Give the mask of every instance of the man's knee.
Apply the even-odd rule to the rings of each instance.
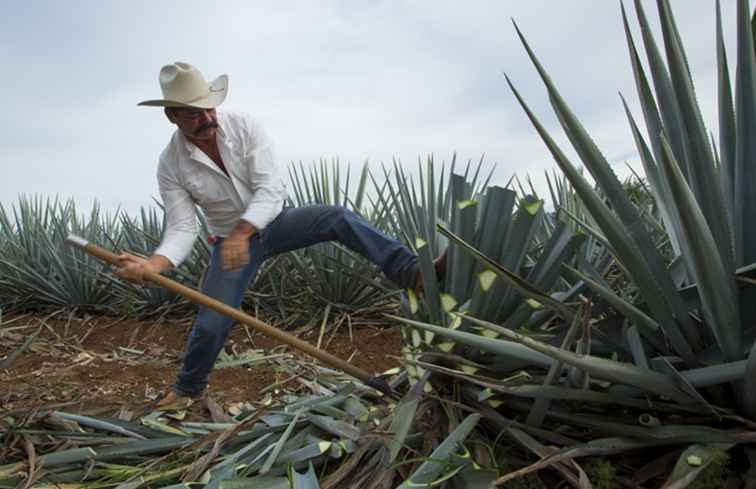
[[[345,218],[351,211],[345,207],[337,205],[328,205],[326,213],[329,219],[336,219],[336,220]]]
[[[347,208],[340,206],[333,205],[329,206],[325,214],[327,224],[326,228],[330,230],[344,230],[352,225],[358,218],[356,214]]]
[[[360,217],[356,213],[349,209],[345,207],[339,206],[334,206],[335,210],[334,211],[335,216],[338,222],[343,223],[350,225],[360,220]]]

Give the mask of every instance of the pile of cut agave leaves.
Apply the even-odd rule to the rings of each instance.
[[[394,389],[408,391],[401,400],[387,398],[344,374],[286,355],[274,364],[299,382],[285,382],[296,387],[285,389],[281,382],[268,387],[268,395],[254,405],[249,402],[232,406],[226,413],[211,397],[202,401],[213,422],[190,421],[187,411],[147,411],[138,414],[124,409],[110,417],[81,415],[53,409],[43,409],[30,413],[9,413],[2,419],[3,443],[0,460],[16,461],[0,466],[0,488],[28,487],[87,488],[113,487],[134,489],[140,487],[273,488],[366,487],[382,480],[393,488],[395,481],[407,480],[400,487],[431,481],[440,482],[466,471],[470,480],[492,481],[494,473],[474,467],[469,456],[459,452],[460,443],[471,433],[481,415],[467,415],[427,459],[415,460],[407,455],[421,451],[425,436],[413,429],[425,386],[426,378],[407,390],[407,376],[398,369],[384,373]]]

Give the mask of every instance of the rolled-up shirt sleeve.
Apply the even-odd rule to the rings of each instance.
[[[165,257],[177,268],[190,254],[194,245],[194,242],[198,235],[198,226],[194,202],[189,194],[170,173],[166,171],[163,165],[159,165],[158,174],[159,191],[163,202],[166,222],[161,243],[153,253]]]
[[[258,230],[264,229],[282,210],[286,197],[286,187],[276,162],[272,143],[260,125],[249,120],[246,128],[247,149],[244,162],[252,189],[252,196],[241,218],[251,224]]]

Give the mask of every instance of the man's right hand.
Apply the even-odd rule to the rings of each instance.
[[[172,267],[167,258],[158,255],[154,255],[149,259],[142,258],[128,253],[123,253],[118,256],[119,261],[119,265],[115,268],[114,273],[120,277],[136,283],[143,284],[146,272],[159,273]]]

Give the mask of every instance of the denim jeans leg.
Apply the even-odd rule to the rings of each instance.
[[[176,393],[184,396],[197,397],[206,389],[209,375],[231,329],[235,320],[200,305],[191,333],[188,338],[182,369],[173,388]],[[232,307],[237,308],[241,305],[244,293],[254,279],[261,264],[267,256],[257,235],[250,240],[250,261],[244,268],[234,271],[223,271],[220,251],[222,240],[216,243],[212,250],[209,265],[200,289],[203,293]]]
[[[387,277],[402,288],[410,288],[414,286],[417,270],[417,256],[401,243],[376,229],[355,213],[343,207],[326,205],[313,205],[285,209],[279,217],[264,230],[262,238],[270,255],[301,248],[325,241],[337,241],[376,264]]]

